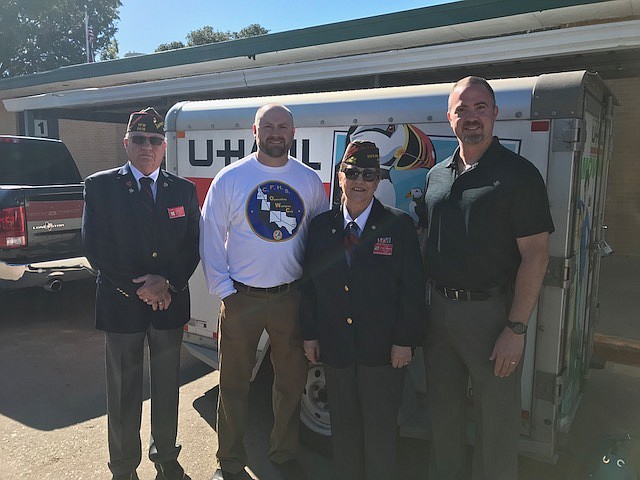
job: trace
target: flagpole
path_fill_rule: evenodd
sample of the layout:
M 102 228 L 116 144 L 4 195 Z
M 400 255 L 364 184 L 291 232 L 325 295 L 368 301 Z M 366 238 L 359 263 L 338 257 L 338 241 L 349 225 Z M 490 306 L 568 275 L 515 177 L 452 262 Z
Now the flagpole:
M 85 9 L 85 34 L 86 56 L 86 63 L 90 63 L 89 36 L 88 31 L 89 19 L 87 10 Z

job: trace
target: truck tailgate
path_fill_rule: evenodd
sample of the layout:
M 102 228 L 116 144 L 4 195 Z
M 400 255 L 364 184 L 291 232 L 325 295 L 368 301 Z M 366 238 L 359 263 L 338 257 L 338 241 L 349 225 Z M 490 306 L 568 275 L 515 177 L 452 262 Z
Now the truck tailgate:
M 81 184 L 69 185 L 38 187 L 24 187 L 24 201 L 26 217 L 27 253 L 31 260 L 49 259 L 80 256 L 84 255 L 81 238 L 81 230 L 83 206 L 83 188 Z

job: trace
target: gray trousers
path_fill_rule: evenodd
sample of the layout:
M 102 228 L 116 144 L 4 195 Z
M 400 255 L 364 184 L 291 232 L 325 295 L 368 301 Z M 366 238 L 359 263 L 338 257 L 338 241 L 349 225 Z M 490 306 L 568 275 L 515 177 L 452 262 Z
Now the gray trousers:
M 147 332 L 128 334 L 106 332 L 106 363 L 109 463 L 109 467 L 114 475 L 125 475 L 134 471 L 141 462 L 141 444 L 140 433 L 143 393 L 143 368 L 145 337 L 148 341 L 150 357 L 151 401 L 151 434 L 149 457 L 154 463 L 164 463 L 177 459 L 181 447 L 176 444 L 178 413 L 180 354 L 183 329 L 159 330 L 150 327 Z
M 397 419 L 404 386 L 405 368 L 396 369 L 389 365 L 372 367 L 357 365 L 345 368 L 335 368 L 324 365 L 331 416 L 333 455 L 338 478 L 342 480 L 390 480 L 394 478 L 397 436 Z
M 495 341 L 507 323 L 507 301 L 504 295 L 493 297 L 485 301 L 454 301 L 446 299 L 434 291 L 428 309 L 428 324 L 424 351 L 428 399 L 432 424 L 432 452 L 429 468 L 429 480 L 465 480 L 465 449 L 467 410 L 469 402 L 467 395 L 468 379 L 471 378 L 476 427 L 472 480 L 516 480 L 518 471 L 518 447 L 521 413 L 520 393 L 521 389 L 520 368 L 509 377 L 501 378 L 494 375 L 494 363 L 489 360 Z

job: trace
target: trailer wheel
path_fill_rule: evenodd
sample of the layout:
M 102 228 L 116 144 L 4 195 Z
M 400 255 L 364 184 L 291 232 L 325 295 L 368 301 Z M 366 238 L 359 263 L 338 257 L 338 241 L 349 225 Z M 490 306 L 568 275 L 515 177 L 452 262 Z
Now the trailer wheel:
M 302 425 L 301 434 L 301 439 L 303 443 L 314 450 L 325 455 L 330 455 L 331 449 L 331 431 L 329 407 L 323 366 L 309 363 L 307 380 L 301 402 L 301 421 Z

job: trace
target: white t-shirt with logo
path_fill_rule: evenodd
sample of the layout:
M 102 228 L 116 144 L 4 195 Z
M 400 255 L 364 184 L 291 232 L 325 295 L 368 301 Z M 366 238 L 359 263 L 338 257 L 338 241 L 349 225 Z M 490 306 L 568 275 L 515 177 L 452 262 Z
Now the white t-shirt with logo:
M 302 277 L 302 263 L 308 225 L 312 218 L 328 209 L 329 202 L 319 176 L 310 168 L 291 156 L 283 167 L 270 167 L 259 163 L 254 153 L 227 166 L 216 175 L 204 201 L 201 222 L 200 253 L 209 292 L 222 299 L 236 291 L 233 285 L 234 280 L 250 286 L 264 288 L 290 283 Z

